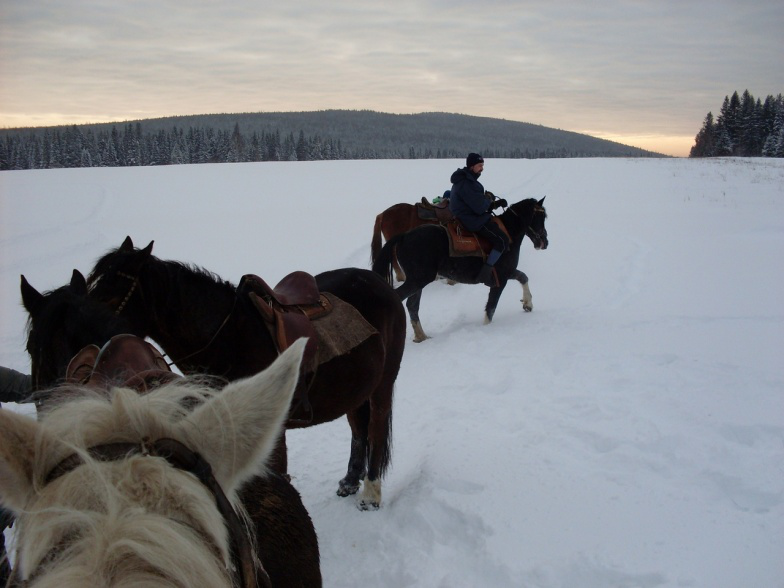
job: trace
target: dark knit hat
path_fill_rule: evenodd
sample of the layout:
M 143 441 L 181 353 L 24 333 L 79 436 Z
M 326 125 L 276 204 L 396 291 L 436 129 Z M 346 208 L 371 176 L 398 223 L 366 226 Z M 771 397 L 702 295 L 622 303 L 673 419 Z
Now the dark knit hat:
M 479 163 L 483 163 L 484 161 L 483 157 L 479 154 L 475 153 L 469 153 L 466 160 L 466 166 L 470 168 Z

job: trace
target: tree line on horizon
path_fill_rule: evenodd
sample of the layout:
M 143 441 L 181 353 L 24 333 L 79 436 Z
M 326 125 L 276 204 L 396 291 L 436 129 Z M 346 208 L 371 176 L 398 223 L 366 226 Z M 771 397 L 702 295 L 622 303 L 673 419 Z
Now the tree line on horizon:
M 352 149 L 344 147 L 341 140 L 316 134 L 308 136 L 301 129 L 296 137 L 292 131 L 285 135 L 278 131 L 243 134 L 237 123 L 231 132 L 204 125 L 190 126 L 186 129 L 175 125 L 167 131 L 144 132 L 141 121 L 99 130 L 75 125 L 8 133 L 0 144 L 0 170 L 13 170 L 94 167 L 114 167 L 243 162 L 372 159 L 436 159 L 465 157 L 462 151 L 413 145 L 407 149 Z M 563 147 L 547 149 L 486 150 L 485 156 L 500 158 L 551 158 L 577 156 L 573 151 Z
M 701 128 L 695 138 L 695 143 L 690 152 L 690 157 L 717 157 L 721 156 L 764 157 L 784 157 L 784 99 L 780 93 L 775 97 L 770 95 L 763 101 L 754 98 L 746 89 L 740 97 L 736 90 L 731 97 L 725 96 L 718 117 L 714 118 L 712 112 L 708 112 Z

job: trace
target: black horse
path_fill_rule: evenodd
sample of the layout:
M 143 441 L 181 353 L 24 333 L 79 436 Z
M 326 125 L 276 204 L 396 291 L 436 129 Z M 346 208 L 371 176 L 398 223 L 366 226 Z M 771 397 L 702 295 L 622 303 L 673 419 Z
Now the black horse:
M 70 359 L 85 346 L 92 344 L 101 347 L 115 335 L 125 333 L 140 335 L 124 316 L 118 316 L 111 308 L 88 297 L 86 280 L 78 270 L 74 269 L 70 283 L 49 292 L 40 293 L 21 275 L 21 292 L 23 304 L 29 315 L 27 325 L 27 350 L 31 358 L 32 393 L 46 391 L 63 382 Z M 40 406 L 43 399 L 39 394 L 35 403 Z
M 396 259 L 404 272 L 407 280 L 395 290 L 401 299 L 406 301 L 414 333 L 414 342 L 420 342 L 428 338 L 421 326 L 418 312 L 423 288 L 440 276 L 459 283 L 477 284 L 476 276 L 485 260 L 478 256 L 450 257 L 448 236 L 445 229 L 438 225 L 424 225 L 392 238 L 386 242 L 373 265 L 373 270 L 387 279 L 391 285 L 393 264 Z M 542 200 L 528 199 L 512 204 L 500 216 L 511 238 L 510 248 L 499 258 L 495 265 L 499 285 L 491 287 L 485 309 L 485 323 L 491 322 L 499 300 L 507 282 L 511 278 L 520 282 L 523 288 L 523 309 L 528 312 L 533 310 L 527 275 L 517 269 L 521 244 L 527 234 L 536 249 L 546 249 L 548 245 L 547 231 L 545 227 L 546 211 Z
M 161 260 L 151 254 L 153 242 L 143 249 L 136 249 L 129 236 L 121 246 L 99 259 L 87 280 L 91 297 L 107 304 L 129 320 L 136 331 L 155 340 L 183 373 L 207 373 L 233 380 L 255 374 L 272 363 L 278 354 L 276 343 L 258 311 L 246 296 L 240 295 L 235 285 L 204 269 L 174 261 Z M 405 312 L 398 296 L 384 280 L 369 270 L 345 268 L 316 275 L 318 291 L 327 292 L 354 307 L 360 315 L 335 326 L 330 334 L 337 340 L 349 336 L 359 320 L 370 328 L 371 334 L 355 345 L 319 365 L 312 374 L 307 394 L 309 403 L 293 403 L 287 428 L 299 428 L 327 422 L 346 415 L 352 432 L 351 452 L 346 476 L 339 483 L 338 494 L 344 497 L 358 492 L 363 475 L 364 483 L 358 505 L 361 509 L 378 509 L 381 492 L 381 479 L 390 462 L 393 389 L 402 358 L 405 342 Z M 280 473 L 287 472 L 285 442 L 282 438 L 272 466 Z

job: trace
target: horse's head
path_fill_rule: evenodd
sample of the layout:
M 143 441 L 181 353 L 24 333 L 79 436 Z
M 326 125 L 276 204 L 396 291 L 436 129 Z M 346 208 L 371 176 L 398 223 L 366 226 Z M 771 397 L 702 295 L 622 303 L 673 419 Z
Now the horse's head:
M 50 292 L 40 293 L 22 275 L 21 280 L 22 303 L 29 314 L 27 328 L 27 350 L 31 358 L 31 374 L 34 391 L 52 387 L 62 380 L 69 362 L 78 351 L 90 344 L 101 346 L 115 334 L 131 332 L 131 327 L 125 319 L 116 315 L 109 307 L 89 298 L 85 278 L 78 270 L 74 270 L 70 283 Z
M 0 411 L 0 500 L 17 518 L 17 584 L 26 586 L 47 585 L 70 587 L 89 585 L 124 585 L 213 587 L 247 585 L 231 576 L 236 570 L 253 575 L 253 559 L 232 562 L 233 545 L 248 545 L 246 538 L 228 535 L 241 526 L 234 509 L 240 510 L 236 491 L 253 476 L 261 474 L 285 420 L 297 381 L 305 339 L 299 340 L 267 369 L 252 377 L 229 383 L 220 393 L 183 378 L 142 396 L 126 388 L 112 388 L 106 396 L 83 388 L 78 397 L 56 407 L 38 421 L 12 411 Z M 204 401 L 191 411 L 182 402 L 200 394 Z
M 531 219 L 525 231 L 526 235 L 530 238 L 536 250 L 547 249 L 549 244 L 545 222 L 547 215 L 546 210 L 543 204 L 545 197 L 538 201 L 532 199 L 523 202 L 529 202 L 532 206 Z
M 98 260 L 94 268 L 87 279 L 90 297 L 103 303 L 111 308 L 119 315 L 130 315 L 134 324 L 146 334 L 146 320 L 143 312 L 138 303 L 141 297 L 139 282 L 146 263 L 152 258 L 151 254 L 153 242 L 143 249 L 136 249 L 130 237 L 126 237 L 121 246 L 110 251 Z

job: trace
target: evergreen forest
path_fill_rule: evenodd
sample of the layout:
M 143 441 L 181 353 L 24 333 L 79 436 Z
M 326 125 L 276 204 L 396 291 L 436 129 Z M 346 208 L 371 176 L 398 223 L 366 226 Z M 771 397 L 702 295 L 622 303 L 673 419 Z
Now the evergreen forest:
M 784 99 L 780 93 L 774 98 L 771 94 L 763 101 L 756 99 L 746 89 L 740 97 L 736 90 L 731 97 L 725 97 L 717 118 L 710 112 L 706 115 L 702 127 L 696 135 L 695 143 L 690 152 L 690 157 L 740 156 L 745 157 L 784 157 Z
M 662 157 L 656 153 L 585 135 L 526 123 L 490 118 L 444 113 L 397 115 L 370 111 L 330 110 L 324 111 L 292 113 L 253 113 L 197 115 L 114 123 L 0 130 L 0 170 L 193 164 L 227 162 L 296 161 L 355 159 L 410 159 L 463 158 L 471 151 L 495 158 L 621 157 Z

